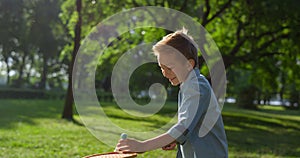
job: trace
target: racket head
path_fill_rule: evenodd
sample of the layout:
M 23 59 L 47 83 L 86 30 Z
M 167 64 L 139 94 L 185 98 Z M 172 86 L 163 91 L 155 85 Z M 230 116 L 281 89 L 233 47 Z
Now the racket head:
M 83 157 L 86 158 L 132 158 L 137 157 L 137 153 L 127 152 L 107 152 L 109 153 L 95 154 Z

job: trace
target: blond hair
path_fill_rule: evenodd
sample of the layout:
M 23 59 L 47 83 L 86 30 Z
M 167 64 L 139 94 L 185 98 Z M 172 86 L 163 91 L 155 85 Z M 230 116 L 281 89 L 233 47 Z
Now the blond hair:
M 155 55 L 159 55 L 158 54 L 163 52 L 167 52 L 168 48 L 166 45 L 173 48 L 177 50 L 182 54 L 188 59 L 193 59 L 195 62 L 195 66 L 193 67 L 198 67 L 198 54 L 197 45 L 194 41 L 192 37 L 187 34 L 188 30 L 184 28 L 182 29 L 177 31 L 173 33 L 167 35 L 163 37 L 163 39 L 154 45 L 152 49 L 153 49 Z

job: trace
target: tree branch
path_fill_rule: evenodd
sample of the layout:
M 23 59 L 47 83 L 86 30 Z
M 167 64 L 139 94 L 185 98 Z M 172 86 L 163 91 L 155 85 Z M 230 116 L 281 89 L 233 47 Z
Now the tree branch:
M 151 6 L 151 2 L 150 4 L 149 0 L 146 0 L 148 6 Z
M 236 37 L 239 42 L 240 39 L 241 31 L 243 27 L 242 28 L 243 24 L 239 19 L 238 21 L 238 25 L 236 33 Z
M 270 52 L 272 53 L 268 52 L 266 52 L 261 54 L 260 53 L 259 58 L 273 56 L 278 55 L 282 55 L 285 53 L 279 52 Z
M 262 58 L 267 57 L 272 57 L 276 55 L 282 55 L 285 53 L 279 52 L 265 52 L 258 55 L 256 55 L 254 56 L 253 54 L 249 53 L 242 56 L 238 56 L 237 59 L 240 61 L 244 62 L 248 62 Z
M 288 38 L 290 36 L 287 34 L 282 34 L 282 35 L 275 37 L 268 41 L 262 44 L 260 48 L 259 46 L 259 48 L 254 50 L 256 52 L 260 52 L 265 49 L 270 45 L 276 41 L 280 39 Z
M 243 23 L 239 21 L 239 25 L 237 29 L 236 36 L 238 41 L 237 43 L 231 51 L 230 54 L 232 56 L 236 55 L 238 52 L 241 46 L 249 39 L 259 40 L 264 37 L 267 36 L 273 36 L 278 33 L 282 30 L 289 27 L 281 27 L 278 29 L 274 31 L 270 31 L 264 32 L 257 36 L 246 36 L 242 38 L 240 37 L 240 33 L 243 27 L 250 23 Z M 288 35 L 286 34 L 284 35 L 282 35 L 275 38 L 271 38 L 273 39 L 269 41 L 264 43 L 260 48 L 255 51 L 260 51 L 264 49 L 269 46 L 269 45 L 279 39 L 276 38 L 287 38 Z
M 242 38 L 244 39 L 240 39 L 230 52 L 229 54 L 232 56 L 235 56 L 238 52 L 240 48 L 245 42 L 247 38 Z
M 132 0 L 132 5 L 133 3 L 134 7 L 139 7 L 140 5 L 134 0 Z
M 227 0 L 229 1 L 225 3 L 220 9 L 220 10 L 215 13 L 212 17 L 208 19 L 206 24 L 210 22 L 217 17 L 228 8 L 229 8 L 230 4 L 231 4 L 232 0 Z
M 208 22 L 207 23 L 208 19 L 208 16 L 210 12 L 210 8 L 211 10 L 209 0 L 205 0 L 205 5 L 206 9 L 204 13 L 203 12 L 202 20 L 203 18 L 202 22 L 202 26 L 205 27 Z
M 182 12 L 187 6 L 187 1 L 189 0 L 184 0 L 183 4 L 182 4 L 180 9 L 178 10 Z
M 238 20 L 238 26 L 236 32 L 236 37 L 238 41 L 241 39 L 241 31 L 246 29 L 244 28 L 251 23 L 249 21 L 245 22 L 242 22 L 242 21 L 238 19 L 237 22 Z
M 258 36 L 254 38 L 259 38 L 259 39 L 265 36 L 270 35 L 276 34 L 283 30 L 283 29 L 290 28 L 286 26 L 285 27 L 281 27 L 278 29 L 274 31 L 268 31 L 259 35 L 260 36 Z

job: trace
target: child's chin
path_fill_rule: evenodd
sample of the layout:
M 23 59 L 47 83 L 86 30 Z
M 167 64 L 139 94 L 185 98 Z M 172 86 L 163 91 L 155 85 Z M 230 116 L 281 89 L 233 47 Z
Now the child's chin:
M 179 81 L 178 83 L 171 82 L 172 85 L 174 86 L 178 86 L 179 85 Z

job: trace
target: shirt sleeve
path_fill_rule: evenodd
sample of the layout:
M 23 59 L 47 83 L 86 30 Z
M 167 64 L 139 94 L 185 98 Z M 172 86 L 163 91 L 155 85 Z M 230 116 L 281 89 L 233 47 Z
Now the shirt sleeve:
M 195 128 L 198 124 L 201 119 L 201 118 L 205 113 L 208 105 L 207 100 L 209 100 L 210 95 L 209 91 L 210 91 L 208 86 L 206 82 L 200 82 L 197 81 L 185 83 L 186 84 L 182 86 L 180 90 L 181 95 L 179 108 L 178 111 L 178 123 L 171 127 L 167 133 L 175 139 L 178 143 L 183 144 L 190 135 Z

